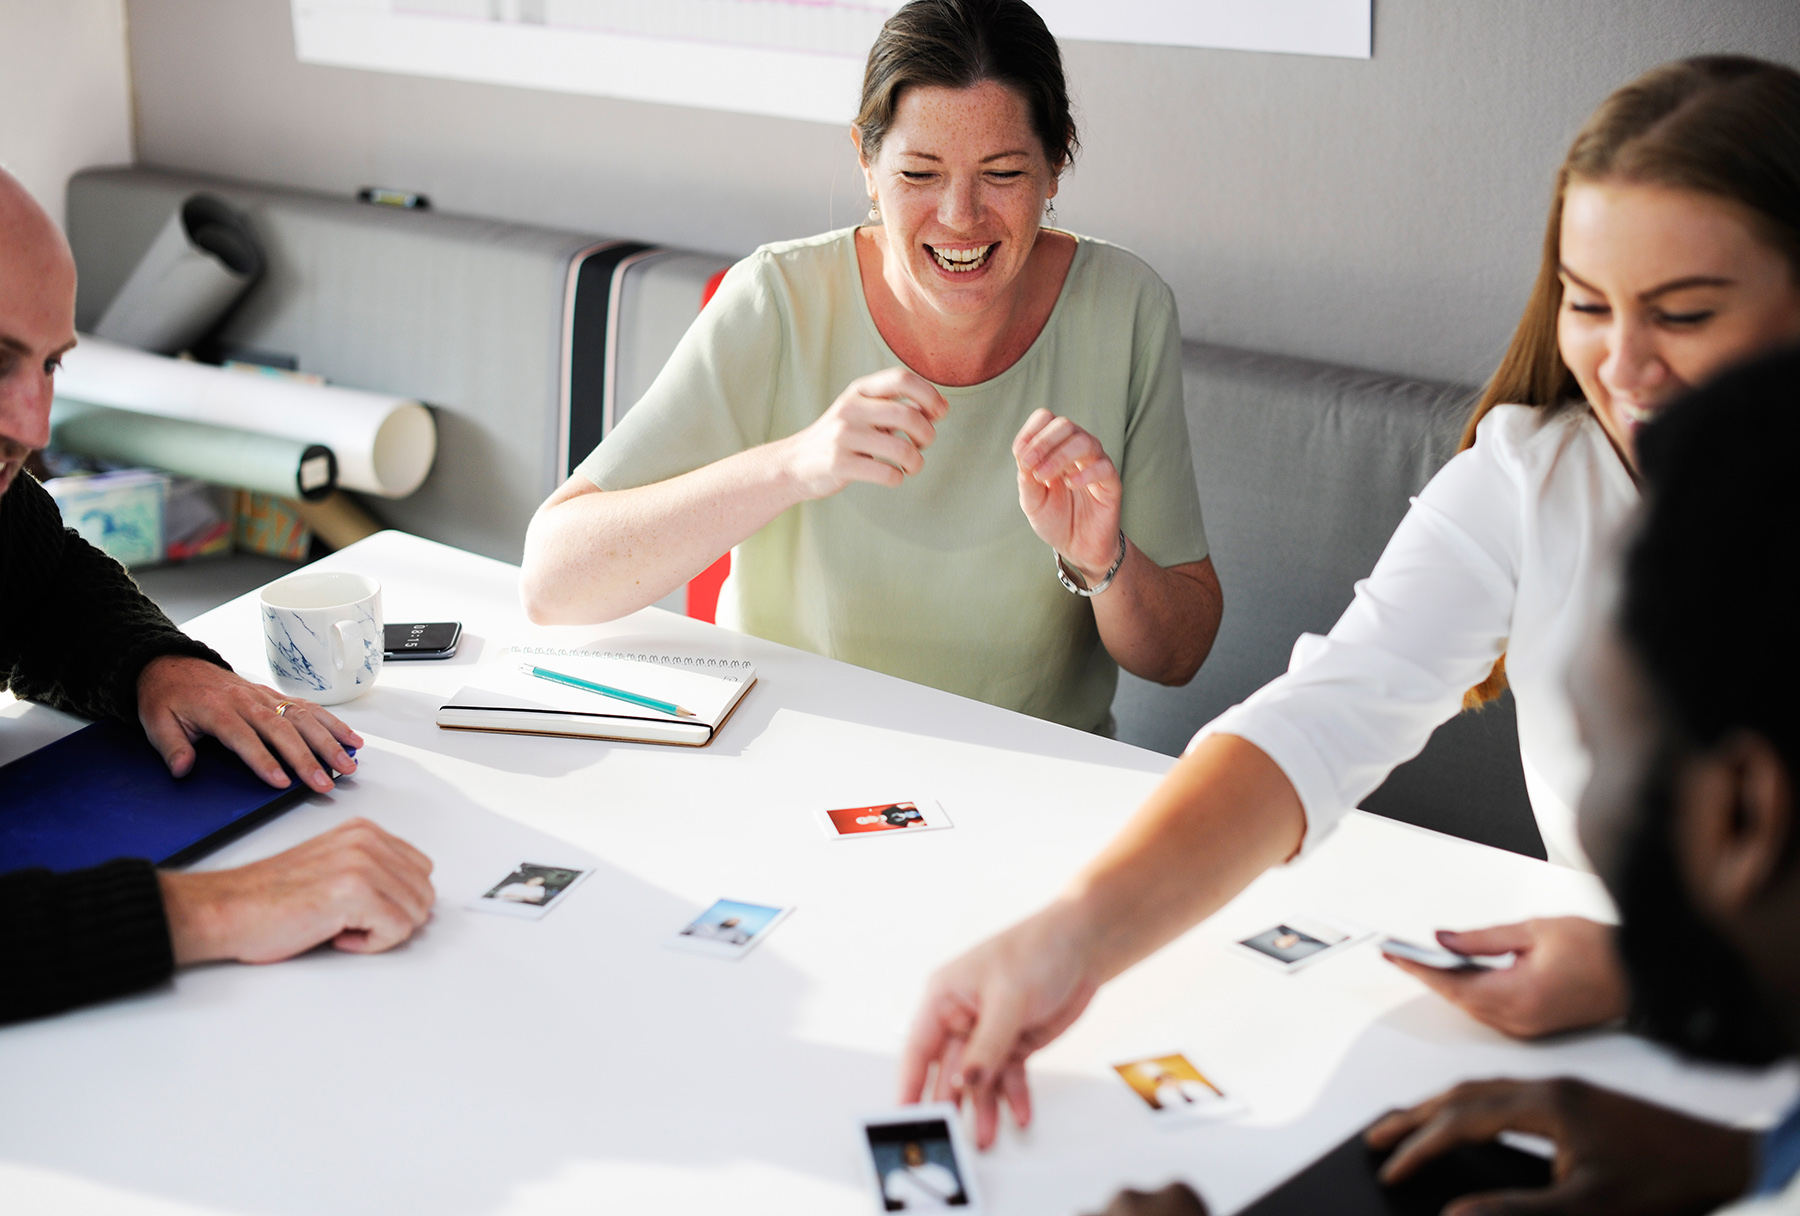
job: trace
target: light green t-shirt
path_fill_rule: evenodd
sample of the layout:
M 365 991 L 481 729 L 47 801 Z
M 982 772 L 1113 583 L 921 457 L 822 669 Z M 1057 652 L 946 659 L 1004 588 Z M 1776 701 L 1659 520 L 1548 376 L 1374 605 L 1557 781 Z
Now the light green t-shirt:
M 940 388 L 950 407 L 920 472 L 895 489 L 862 483 L 787 511 L 737 547 L 719 620 L 752 634 L 1078 728 L 1107 731 L 1118 669 L 1100 642 L 1090 602 L 1067 591 L 1056 578 L 1052 551 L 1033 533 L 1018 503 L 1012 440 L 1031 412 L 1041 406 L 1068 417 L 1098 438 L 1123 475 L 1123 530 L 1146 555 L 1163 566 L 1199 561 L 1207 552 L 1182 401 L 1179 327 L 1171 291 L 1141 260 L 1116 246 L 1080 237 L 1065 283 L 1043 332 L 1016 364 L 981 385 Z M 901 363 L 877 330 L 862 291 L 852 228 L 762 248 L 732 268 L 651 387 L 578 470 L 604 491 L 657 483 L 800 430 L 820 418 L 851 380 Z

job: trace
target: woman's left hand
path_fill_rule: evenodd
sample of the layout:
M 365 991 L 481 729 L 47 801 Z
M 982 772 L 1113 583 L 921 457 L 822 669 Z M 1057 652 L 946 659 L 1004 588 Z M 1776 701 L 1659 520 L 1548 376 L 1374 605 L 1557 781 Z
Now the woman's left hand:
M 1481 1022 L 1511 1036 L 1528 1039 L 1600 1025 L 1626 1014 L 1629 1001 L 1627 982 L 1615 948 L 1615 928 L 1580 917 L 1560 917 L 1465 932 L 1439 931 L 1438 941 L 1445 949 L 1471 956 L 1514 954 L 1512 966 L 1490 970 L 1442 971 L 1397 958 L 1388 959 Z
M 1097 439 L 1073 422 L 1041 408 L 1029 417 L 1012 444 L 1017 467 L 1020 505 L 1035 533 L 1089 580 L 1099 581 L 1113 564 L 1118 545 L 1122 483 L 1119 472 Z

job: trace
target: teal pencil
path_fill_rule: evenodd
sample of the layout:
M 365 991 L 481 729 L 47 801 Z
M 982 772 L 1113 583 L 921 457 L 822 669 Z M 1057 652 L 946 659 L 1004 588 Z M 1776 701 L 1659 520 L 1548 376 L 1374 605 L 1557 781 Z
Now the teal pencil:
M 656 699 L 528 664 L 522 664 L 519 669 L 522 673 L 542 679 L 587 691 L 638 706 L 681 717 L 695 717 L 694 712 L 677 704 Z

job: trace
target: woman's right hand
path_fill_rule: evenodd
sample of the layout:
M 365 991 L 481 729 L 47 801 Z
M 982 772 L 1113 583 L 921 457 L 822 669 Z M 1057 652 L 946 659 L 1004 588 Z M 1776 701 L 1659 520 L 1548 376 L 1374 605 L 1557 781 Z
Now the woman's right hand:
M 928 1083 L 932 1084 L 932 1100 L 961 1102 L 966 1095 L 974 1105 L 976 1145 L 982 1150 L 992 1145 L 998 1130 L 1000 1101 L 1003 1096 L 1018 1127 L 1026 1127 L 1032 1117 L 1024 1064 L 1028 1056 L 1060 1035 L 1085 1009 L 1098 987 L 1080 914 L 1073 905 L 1061 900 L 985 942 L 937 971 L 928 982 L 925 998 L 914 1021 L 902 1060 L 900 1101 L 910 1103 L 924 1099 Z
M 834 496 L 852 482 L 862 481 L 896 488 L 923 468 L 923 451 L 935 440 L 935 425 L 947 415 L 948 403 L 934 386 L 906 367 L 895 367 L 853 380 L 817 421 L 781 442 L 785 467 L 804 501 Z

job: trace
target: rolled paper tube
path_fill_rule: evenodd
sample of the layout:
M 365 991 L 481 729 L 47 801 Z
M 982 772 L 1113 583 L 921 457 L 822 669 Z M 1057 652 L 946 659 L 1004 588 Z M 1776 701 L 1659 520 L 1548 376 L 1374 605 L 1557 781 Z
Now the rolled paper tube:
M 144 414 L 97 407 L 60 408 L 51 436 L 57 448 L 121 463 L 150 467 L 224 485 L 250 489 L 286 498 L 321 499 L 333 492 L 336 481 L 336 461 L 330 449 L 320 444 Z
M 87 336 L 64 359 L 55 385 L 62 399 L 326 445 L 336 456 L 340 486 L 393 499 L 408 496 L 425 480 L 435 457 L 436 434 L 431 412 L 416 400 L 360 390 L 303 383 L 276 376 L 226 369 L 151 354 Z
M 108 339 L 155 352 L 173 354 L 189 349 L 212 330 L 262 273 L 263 259 L 247 220 L 222 200 L 204 193 L 190 196 L 171 216 L 102 314 L 95 333 Z
M 317 499 L 295 504 L 296 513 L 311 531 L 334 549 L 345 548 L 382 530 L 384 526 L 341 490 Z

